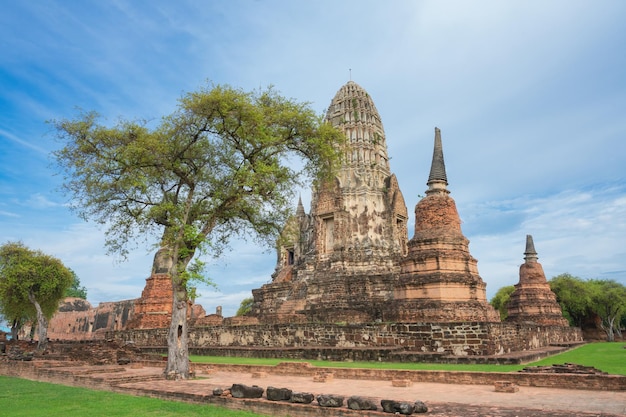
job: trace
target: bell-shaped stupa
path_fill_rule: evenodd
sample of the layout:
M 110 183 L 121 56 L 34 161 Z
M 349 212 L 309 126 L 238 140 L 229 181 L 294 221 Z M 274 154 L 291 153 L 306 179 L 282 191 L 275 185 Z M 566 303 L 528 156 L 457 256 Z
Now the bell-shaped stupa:
M 415 208 L 415 230 L 413 238 L 408 242 L 408 254 L 402 265 L 401 279 L 394 292 L 397 321 L 441 322 L 473 321 L 478 322 L 500 322 L 499 316 L 486 299 L 486 284 L 478 274 L 477 261 L 469 253 L 469 240 L 461 233 L 461 223 L 455 202 L 450 196 L 444 161 L 440 129 L 435 128 L 435 136 L 433 156 L 425 197 L 418 202 Z
M 507 309 L 508 313 L 507 321 L 516 322 L 532 323 L 544 325 L 568 326 L 567 320 L 563 317 L 561 308 L 556 299 L 556 295 L 552 291 L 547 281 L 541 264 L 539 263 L 532 236 L 528 234 L 526 238 L 525 261 L 520 267 L 519 281 L 510 297 Z

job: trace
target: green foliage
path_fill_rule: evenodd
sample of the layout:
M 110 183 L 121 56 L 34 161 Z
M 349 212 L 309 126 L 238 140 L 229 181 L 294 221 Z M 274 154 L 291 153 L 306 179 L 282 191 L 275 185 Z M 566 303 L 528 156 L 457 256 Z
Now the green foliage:
M 584 280 L 566 273 L 556 276 L 550 280 L 551 289 L 557 295 L 557 300 L 561 306 L 565 316 L 569 319 L 571 324 L 582 327 L 587 323 L 593 323 L 597 316 L 600 321 L 600 325 L 607 335 L 607 341 L 613 341 L 616 333 L 621 336 L 620 324 L 626 315 L 626 286 L 613 280 L 600 280 L 596 279 Z
M 44 349 L 47 342 L 47 322 L 58 309 L 58 304 L 72 283 L 73 277 L 71 272 L 57 259 L 38 251 L 34 251 L 17 242 L 8 242 L 0 247 L 0 312 L 11 324 L 14 337 L 19 329 L 26 321 L 37 322 L 37 326 L 39 338 L 38 349 Z
M 70 273 L 72 274 L 73 280 L 71 285 L 67 289 L 64 294 L 64 297 L 71 297 L 80 298 L 86 300 L 87 298 L 87 291 L 85 287 L 80 287 L 80 280 L 76 274 L 72 269 L 69 269 Z
M 621 336 L 621 330 L 619 327 L 621 319 L 626 313 L 626 287 L 623 285 L 613 280 L 589 280 L 587 285 L 590 290 L 591 307 L 594 313 L 598 315 L 601 321 L 600 325 L 607 335 L 607 340 L 611 342 L 615 340 L 615 332 Z
M 183 95 L 176 111 L 151 128 L 144 122 L 123 120 L 111 127 L 100 124 L 96 113 L 83 113 L 74 120 L 52 121 L 63 146 L 54 155 L 59 169 L 64 175 L 64 189 L 71 198 L 72 206 L 82 218 L 95 220 L 107 227 L 106 244 L 109 251 L 126 256 L 128 245 L 138 237 L 157 238 L 170 271 L 174 292 L 172 323 L 168 344 L 173 353 L 169 357 L 181 367 L 188 366 L 184 353 L 173 355 L 177 345 L 186 349 L 186 331 L 173 331 L 186 326 L 186 308 L 191 280 L 211 281 L 202 276 L 202 264 L 189 264 L 199 249 L 218 257 L 233 237 L 252 238 L 271 245 L 290 213 L 293 193 L 305 180 L 324 181 L 333 176 L 343 154 L 344 135 L 313 112 L 309 105 L 284 98 L 271 89 L 247 92 L 221 84 Z
M 307 104 L 283 98 L 270 87 L 263 91 L 246 92 L 227 86 L 216 85 L 183 95 L 176 111 L 151 130 L 144 122 L 122 121 L 111 127 L 99 124 L 97 113 L 84 113 L 74 120 L 53 121 L 58 135 L 64 146 L 54 153 L 60 171 L 65 174 L 64 189 L 71 197 L 73 208 L 83 217 L 107 225 L 107 247 L 112 252 L 126 255 L 128 244 L 141 235 L 160 235 L 161 246 L 172 247 L 179 272 L 184 269 L 199 247 L 207 246 L 217 256 L 233 236 L 247 237 L 251 235 L 263 242 L 272 242 L 289 214 L 293 192 L 305 179 L 322 180 L 330 177 L 341 159 L 344 136 L 314 113 Z M 294 156 L 302 161 L 302 168 L 288 163 Z
M 490 301 L 490 303 L 495 309 L 499 311 L 501 319 L 504 320 L 507 318 L 508 314 L 508 309 L 507 309 L 510 296 L 515 290 L 515 286 L 511 285 L 500 288 L 494 296 Z
M 56 416 L 124 417 L 176 417 L 180 416 L 193 417 L 264 417 L 259 414 L 243 411 L 236 411 L 218 407 L 211 404 L 194 404 L 178 401 L 171 401 L 153 398 L 134 396 L 98 390 L 93 390 L 3 376 L 0 376 L 0 405 L 7 416 L 43 417 Z
M 236 313 L 236 316 L 242 316 L 246 314 L 251 311 L 252 306 L 255 300 L 251 297 L 242 300 L 238 309 Z
M 72 272 L 57 259 L 38 251 L 34 251 L 17 242 L 8 242 L 0 247 L 0 308 L 4 317 L 11 321 L 15 319 L 27 318 L 32 320 L 36 318 L 35 308 L 28 295 L 32 295 L 40 305 L 46 318 L 50 318 L 58 308 L 58 303 L 63 297 L 66 290 L 71 286 L 73 279 Z
M 557 301 L 560 305 L 564 315 L 572 325 L 582 328 L 586 320 L 590 317 L 591 311 L 591 295 L 585 281 L 580 278 L 571 275 L 566 272 L 552 278 L 549 282 L 551 290 L 556 294 Z

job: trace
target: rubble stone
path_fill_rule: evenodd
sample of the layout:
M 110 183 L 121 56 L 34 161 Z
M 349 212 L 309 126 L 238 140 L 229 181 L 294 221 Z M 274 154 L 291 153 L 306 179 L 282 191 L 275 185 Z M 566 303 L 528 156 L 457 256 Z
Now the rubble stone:
M 365 397 L 359 396 L 352 396 L 347 399 L 347 408 L 355 410 L 377 410 L 378 408 L 377 404 L 371 399 Z
M 309 404 L 313 401 L 315 397 L 312 393 L 302 392 L 292 392 L 291 399 L 290 397 L 290 402 L 294 403 Z
M 328 394 L 321 394 L 316 397 L 317 403 L 318 401 L 319 406 L 324 407 L 332 407 L 334 408 L 343 406 L 345 397 L 344 396 Z
M 231 395 L 235 398 L 261 398 L 263 394 L 264 390 L 263 388 L 255 385 L 250 386 L 243 384 L 233 384 L 230 390 Z
M 266 398 L 271 401 L 290 401 L 292 394 L 292 390 L 285 388 L 276 388 L 269 385 L 266 390 Z

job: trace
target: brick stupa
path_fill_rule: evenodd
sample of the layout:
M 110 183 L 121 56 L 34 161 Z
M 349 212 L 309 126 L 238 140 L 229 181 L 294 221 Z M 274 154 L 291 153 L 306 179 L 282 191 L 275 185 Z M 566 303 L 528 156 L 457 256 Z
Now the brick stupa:
M 531 234 L 526 236 L 525 262 L 520 266 L 519 283 L 515 285 L 515 291 L 511 294 L 507 308 L 508 316 L 506 320 L 510 322 L 532 323 L 543 325 L 568 326 L 568 321 L 563 317 L 561 308 L 556 299 L 556 295 L 552 291 L 546 279 L 542 266 L 537 260 L 538 259 Z
M 165 248 L 161 248 L 156 253 L 154 259 L 151 274 L 146 280 L 146 284 L 139 299 L 134 300 L 134 307 L 133 312 L 126 325 L 126 329 L 143 329 L 166 328 L 170 326 L 172 313 L 173 293 L 172 282 L 169 273 L 171 266 L 171 262 L 167 256 L 163 256 Z M 215 315 L 207 316 L 205 310 L 201 305 L 194 304 L 189 300 L 188 305 L 187 317 L 193 325 L 198 319 L 204 320 L 209 324 L 216 324 Z M 217 319 L 217 323 L 221 323 L 221 313 Z
M 408 256 L 403 260 L 401 278 L 394 292 L 398 321 L 443 322 L 465 321 L 500 322 L 499 316 L 486 299 L 486 284 L 479 275 L 476 260 L 469 252 L 469 240 L 462 234 L 460 218 L 454 201 L 449 194 L 440 130 L 436 128 L 432 163 L 427 185 L 426 196 L 415 206 L 415 230 L 413 238 L 408 242 Z

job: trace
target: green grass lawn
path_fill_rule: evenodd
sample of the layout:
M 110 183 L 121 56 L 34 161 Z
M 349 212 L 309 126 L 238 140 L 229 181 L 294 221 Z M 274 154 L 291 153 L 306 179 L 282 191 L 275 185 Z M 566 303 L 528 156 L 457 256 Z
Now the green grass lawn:
M 93 417 L 172 417 L 176 416 L 195 417 L 262 417 L 262 415 L 249 412 L 233 411 L 211 405 L 190 404 L 182 402 L 169 401 L 144 397 L 139 397 L 103 391 L 99 391 L 20 379 L 11 377 L 0 376 L 0 415 L 15 417 L 40 417 L 63 416 L 80 417 L 84 416 Z
M 542 366 L 556 364 L 573 363 L 588 366 L 593 366 L 598 369 L 611 374 L 626 375 L 626 351 L 624 342 L 609 343 L 605 342 L 598 342 L 584 345 L 563 353 L 549 357 L 539 361 L 523 365 L 467 365 L 445 364 L 413 363 L 363 362 L 338 362 L 314 360 L 305 360 L 314 366 L 327 367 L 384 369 L 433 370 L 463 371 L 492 372 L 512 372 L 520 370 L 528 366 Z M 198 363 L 217 363 L 263 365 L 274 366 L 289 359 L 272 359 L 250 358 L 205 356 L 191 356 L 191 361 Z

